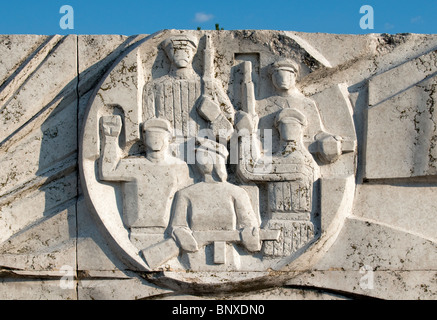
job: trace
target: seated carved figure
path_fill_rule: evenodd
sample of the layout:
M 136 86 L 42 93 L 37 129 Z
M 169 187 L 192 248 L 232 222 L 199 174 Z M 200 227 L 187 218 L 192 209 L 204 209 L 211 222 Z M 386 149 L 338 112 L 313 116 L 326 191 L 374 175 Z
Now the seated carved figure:
M 318 179 L 318 167 L 309 151 L 305 148 L 302 138 L 304 129 L 307 124 L 307 120 L 304 114 L 295 109 L 288 108 L 276 113 L 275 124 L 280 134 L 280 149 L 271 157 L 261 157 L 254 159 L 250 156 L 251 141 L 249 136 L 242 137 L 240 145 L 240 161 L 238 165 L 238 174 L 245 180 L 251 181 L 268 182 L 268 209 L 269 219 L 266 225 L 271 229 L 282 229 L 282 236 L 279 242 L 266 242 L 264 248 L 264 254 L 271 256 L 288 256 L 297 250 L 314 236 L 314 226 L 311 220 L 313 184 Z
M 130 231 L 131 241 L 141 249 L 163 238 L 164 232 L 169 223 L 172 200 L 175 192 L 190 183 L 189 170 L 187 164 L 183 161 L 170 155 L 168 149 L 171 136 L 171 127 L 167 120 L 156 118 L 147 121 L 142 125 L 143 139 L 146 150 L 145 156 L 133 156 L 122 158 L 118 140 L 122 126 L 121 116 L 106 116 L 102 118 L 101 125 L 103 130 L 102 153 L 100 160 L 100 179 L 104 181 L 122 182 L 123 206 L 123 222 Z
M 305 115 L 309 125 L 305 126 L 303 132 L 303 138 L 306 144 L 315 144 L 311 151 L 323 163 L 332 163 L 336 161 L 343 152 L 347 152 L 347 145 L 343 146 L 341 137 L 330 133 L 326 131 L 321 120 L 318 109 L 315 102 L 301 93 L 296 86 L 296 82 L 300 74 L 300 70 L 299 65 L 290 60 L 281 60 L 269 65 L 269 71 L 270 77 L 275 90 L 275 94 L 259 102 L 259 117 L 260 127 L 267 128 L 273 127 L 274 123 L 274 116 L 278 111 L 289 108 L 296 109 Z M 273 143 L 279 142 L 274 131 Z

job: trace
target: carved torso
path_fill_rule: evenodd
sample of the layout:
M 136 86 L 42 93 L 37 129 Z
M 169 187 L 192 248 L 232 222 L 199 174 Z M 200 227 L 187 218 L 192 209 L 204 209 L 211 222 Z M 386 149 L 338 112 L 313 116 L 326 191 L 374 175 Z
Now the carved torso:
M 293 108 L 303 113 L 307 117 L 309 125 L 307 127 L 304 132 L 303 138 L 306 143 L 312 142 L 317 134 L 324 130 L 321 121 L 316 105 L 311 99 L 307 98 L 301 94 L 294 94 L 287 96 L 272 96 L 259 102 L 259 126 L 263 128 L 274 128 L 274 119 L 276 114 L 283 109 L 288 108 Z M 273 129 L 273 145 L 279 146 L 279 137 L 277 132 Z
M 185 162 L 179 160 L 174 158 L 166 163 L 154 163 L 145 158 L 136 158 L 124 159 L 120 161 L 117 170 L 123 170 L 126 181 L 123 185 L 123 192 L 124 196 L 123 207 L 124 222 L 128 228 L 140 228 L 155 227 L 166 228 L 169 222 L 171 206 L 175 192 L 189 183 L 189 176 L 188 167 Z
M 200 129 L 207 128 L 207 123 L 198 113 L 195 107 L 198 100 L 202 93 L 202 88 L 200 77 L 196 76 L 191 79 L 177 79 L 167 75 L 155 81 L 146 84 L 144 91 L 144 105 L 143 107 L 144 119 L 149 119 L 155 117 L 167 119 L 173 125 L 177 135 L 184 137 L 195 137 Z
M 176 197 L 173 216 L 172 226 L 188 226 L 194 231 L 223 230 L 235 230 L 247 226 L 255 226 L 258 224 L 254 213 L 251 207 L 249 198 L 245 191 L 229 183 L 225 182 L 207 183 L 201 182 L 179 191 Z

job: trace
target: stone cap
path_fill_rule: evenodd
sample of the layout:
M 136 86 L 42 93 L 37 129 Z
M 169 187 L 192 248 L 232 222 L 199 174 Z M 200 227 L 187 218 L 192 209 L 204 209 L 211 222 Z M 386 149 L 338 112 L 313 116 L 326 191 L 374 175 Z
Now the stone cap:
M 163 47 L 167 52 L 170 47 L 173 47 L 175 43 L 182 44 L 186 46 L 188 45 L 192 47 L 193 49 L 197 49 L 197 46 L 198 40 L 195 36 L 187 35 L 176 35 L 171 37 L 164 40 L 163 45 Z
M 224 160 L 226 160 L 229 154 L 229 153 L 226 147 L 222 144 L 214 141 L 210 139 L 200 137 L 196 137 L 196 151 L 201 151 L 206 152 L 213 153 L 213 155 L 217 155 L 221 156 Z
M 287 60 L 283 60 L 277 61 L 275 62 L 270 65 L 269 70 L 270 75 L 272 75 L 275 71 L 280 70 L 286 70 L 292 72 L 296 74 L 299 74 L 300 70 L 300 68 L 298 64 L 291 60 L 285 59 Z
M 170 133 L 172 132 L 172 127 L 169 121 L 165 119 L 159 118 L 153 118 L 148 120 L 143 123 L 143 131 L 158 130 L 163 130 Z

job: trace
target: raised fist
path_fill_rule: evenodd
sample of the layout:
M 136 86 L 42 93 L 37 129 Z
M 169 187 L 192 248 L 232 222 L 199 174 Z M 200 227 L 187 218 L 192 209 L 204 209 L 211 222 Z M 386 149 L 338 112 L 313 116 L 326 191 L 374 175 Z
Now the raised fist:
M 122 121 L 120 116 L 119 116 L 113 115 L 115 116 L 103 116 L 101 119 L 101 127 L 104 135 L 106 136 L 117 137 L 120 135 L 122 127 Z
M 318 153 L 319 159 L 325 163 L 333 163 L 339 158 L 342 153 L 342 137 L 338 136 L 327 135 L 318 140 Z

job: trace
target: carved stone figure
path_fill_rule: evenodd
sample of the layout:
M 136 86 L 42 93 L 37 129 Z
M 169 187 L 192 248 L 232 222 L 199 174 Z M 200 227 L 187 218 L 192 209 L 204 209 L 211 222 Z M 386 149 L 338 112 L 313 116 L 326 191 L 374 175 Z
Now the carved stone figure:
M 302 137 L 304 129 L 307 125 L 307 117 L 296 109 L 287 108 L 276 113 L 275 124 L 280 134 L 280 149 L 271 157 L 252 158 L 251 145 L 253 141 L 250 134 L 242 137 L 240 145 L 241 158 L 238 167 L 238 172 L 241 178 L 247 181 L 268 182 L 268 218 L 267 227 L 271 229 L 281 229 L 283 233 L 279 242 L 273 242 L 269 241 L 265 243 L 264 254 L 271 256 L 288 256 L 314 237 L 314 226 L 311 220 L 313 184 L 318 178 L 318 167 L 312 156 L 304 146 Z
M 242 89 L 242 94 L 247 96 L 243 101 L 247 102 L 239 113 L 237 127 L 240 137 L 240 157 L 238 167 L 238 174 L 244 181 L 267 182 L 268 186 L 268 220 L 265 225 L 270 228 L 283 230 L 280 242 L 265 242 L 263 253 L 269 256 L 289 256 L 314 238 L 315 230 L 312 218 L 313 187 L 315 182 L 319 177 L 319 169 L 318 165 L 308 149 L 308 145 L 315 146 L 311 149 L 321 164 L 327 164 L 335 162 L 343 152 L 354 151 L 354 145 L 348 142 L 344 143 L 341 137 L 328 133 L 324 128 L 316 105 L 314 101 L 304 96 L 296 87 L 296 80 L 299 75 L 299 65 L 290 60 L 281 60 L 270 64 L 269 73 L 275 90 L 275 94 L 261 101 L 256 101 L 252 82 L 250 78 L 251 70 L 250 64 L 243 65 L 245 77 Z M 265 128 L 275 128 L 276 139 L 272 139 L 276 152 L 272 157 L 262 156 L 262 144 L 256 132 L 258 126 Z
M 296 81 L 299 77 L 300 68 L 298 64 L 291 60 L 282 60 L 272 63 L 269 67 L 269 72 L 276 94 L 268 98 L 263 101 L 259 101 L 259 111 L 260 125 L 264 127 L 273 127 L 274 123 L 274 114 L 278 111 L 287 108 L 293 108 L 303 113 L 307 119 L 309 124 L 305 129 L 302 136 L 307 144 L 315 143 L 311 150 L 318 158 L 321 163 L 332 163 L 336 161 L 343 152 L 349 152 L 353 150 L 354 146 L 347 141 L 343 141 L 342 137 L 326 132 L 320 118 L 315 102 L 311 99 L 306 97 L 300 92 L 296 86 Z
M 187 255 L 190 269 L 201 270 L 207 264 L 223 265 L 227 268 L 239 270 L 239 250 L 234 243 L 240 243 L 248 252 L 258 252 L 261 248 L 261 241 L 267 237 L 260 229 L 260 219 L 255 214 L 246 191 L 240 187 L 226 182 L 227 176 L 225 164 L 228 153 L 224 146 L 207 139 L 198 138 L 200 145 L 196 150 L 196 164 L 202 175 L 202 181 L 177 192 L 173 209 L 171 225 L 171 231 L 174 238 Z
M 188 35 L 177 35 L 167 39 L 161 44 L 170 62 L 170 70 L 168 74 L 145 84 L 143 113 L 145 119 L 156 117 L 165 118 L 170 122 L 175 130 L 175 134 L 184 138 L 196 136 L 200 129 L 211 129 L 214 137 L 222 137 L 228 139 L 233 131 L 234 109 L 222 87 L 214 78 L 213 59 L 213 51 L 210 39 L 206 37 L 206 47 L 204 51 L 204 73 L 202 79 L 193 69 L 192 62 L 198 47 L 198 41 L 195 37 Z
M 122 127 L 122 121 L 120 116 L 106 116 L 101 118 L 102 136 L 102 155 L 99 163 L 100 179 L 104 181 L 122 182 L 123 204 L 123 222 L 129 228 L 131 241 L 142 248 L 162 238 L 169 221 L 172 200 L 175 192 L 190 183 L 188 165 L 183 161 L 170 155 L 168 149 L 171 137 L 171 129 L 170 124 L 166 119 L 154 118 L 147 121 L 142 125 L 142 133 L 146 152 L 145 156 L 123 158 L 119 147 L 118 140 Z
M 186 279 L 192 275 L 200 285 L 209 283 L 206 274 L 210 272 L 230 282 L 240 279 L 254 279 L 268 270 L 280 270 L 297 260 L 305 264 L 307 249 L 317 254 L 332 244 L 316 241 L 328 233 L 334 239 L 352 200 L 342 198 L 353 189 L 355 157 L 351 155 L 341 156 L 352 145 L 329 130 L 354 139 L 354 129 L 345 95 L 337 94 L 336 88 L 305 97 L 297 83 L 301 69 L 304 76 L 325 65 L 291 38 L 289 42 L 280 43 L 294 60 L 280 60 L 277 49 L 261 46 L 269 37 L 244 38 L 237 32 L 224 33 L 167 30 L 139 41 L 130 47 L 102 81 L 87 111 L 82 143 L 81 167 L 85 193 L 108 233 L 117 257 L 131 269 L 143 272 L 162 271 L 165 279 L 192 285 L 193 281 Z M 343 205 L 338 208 L 322 201 L 322 192 L 335 195 Z M 343 120 L 336 122 L 329 109 L 330 105 Z M 266 129 L 272 132 L 271 146 L 267 146 L 267 136 Z M 339 172 L 346 172 L 346 177 L 338 178 Z M 345 124 L 348 130 L 338 130 Z M 232 138 L 240 136 L 238 143 Z M 182 147 L 188 152 L 183 156 Z

